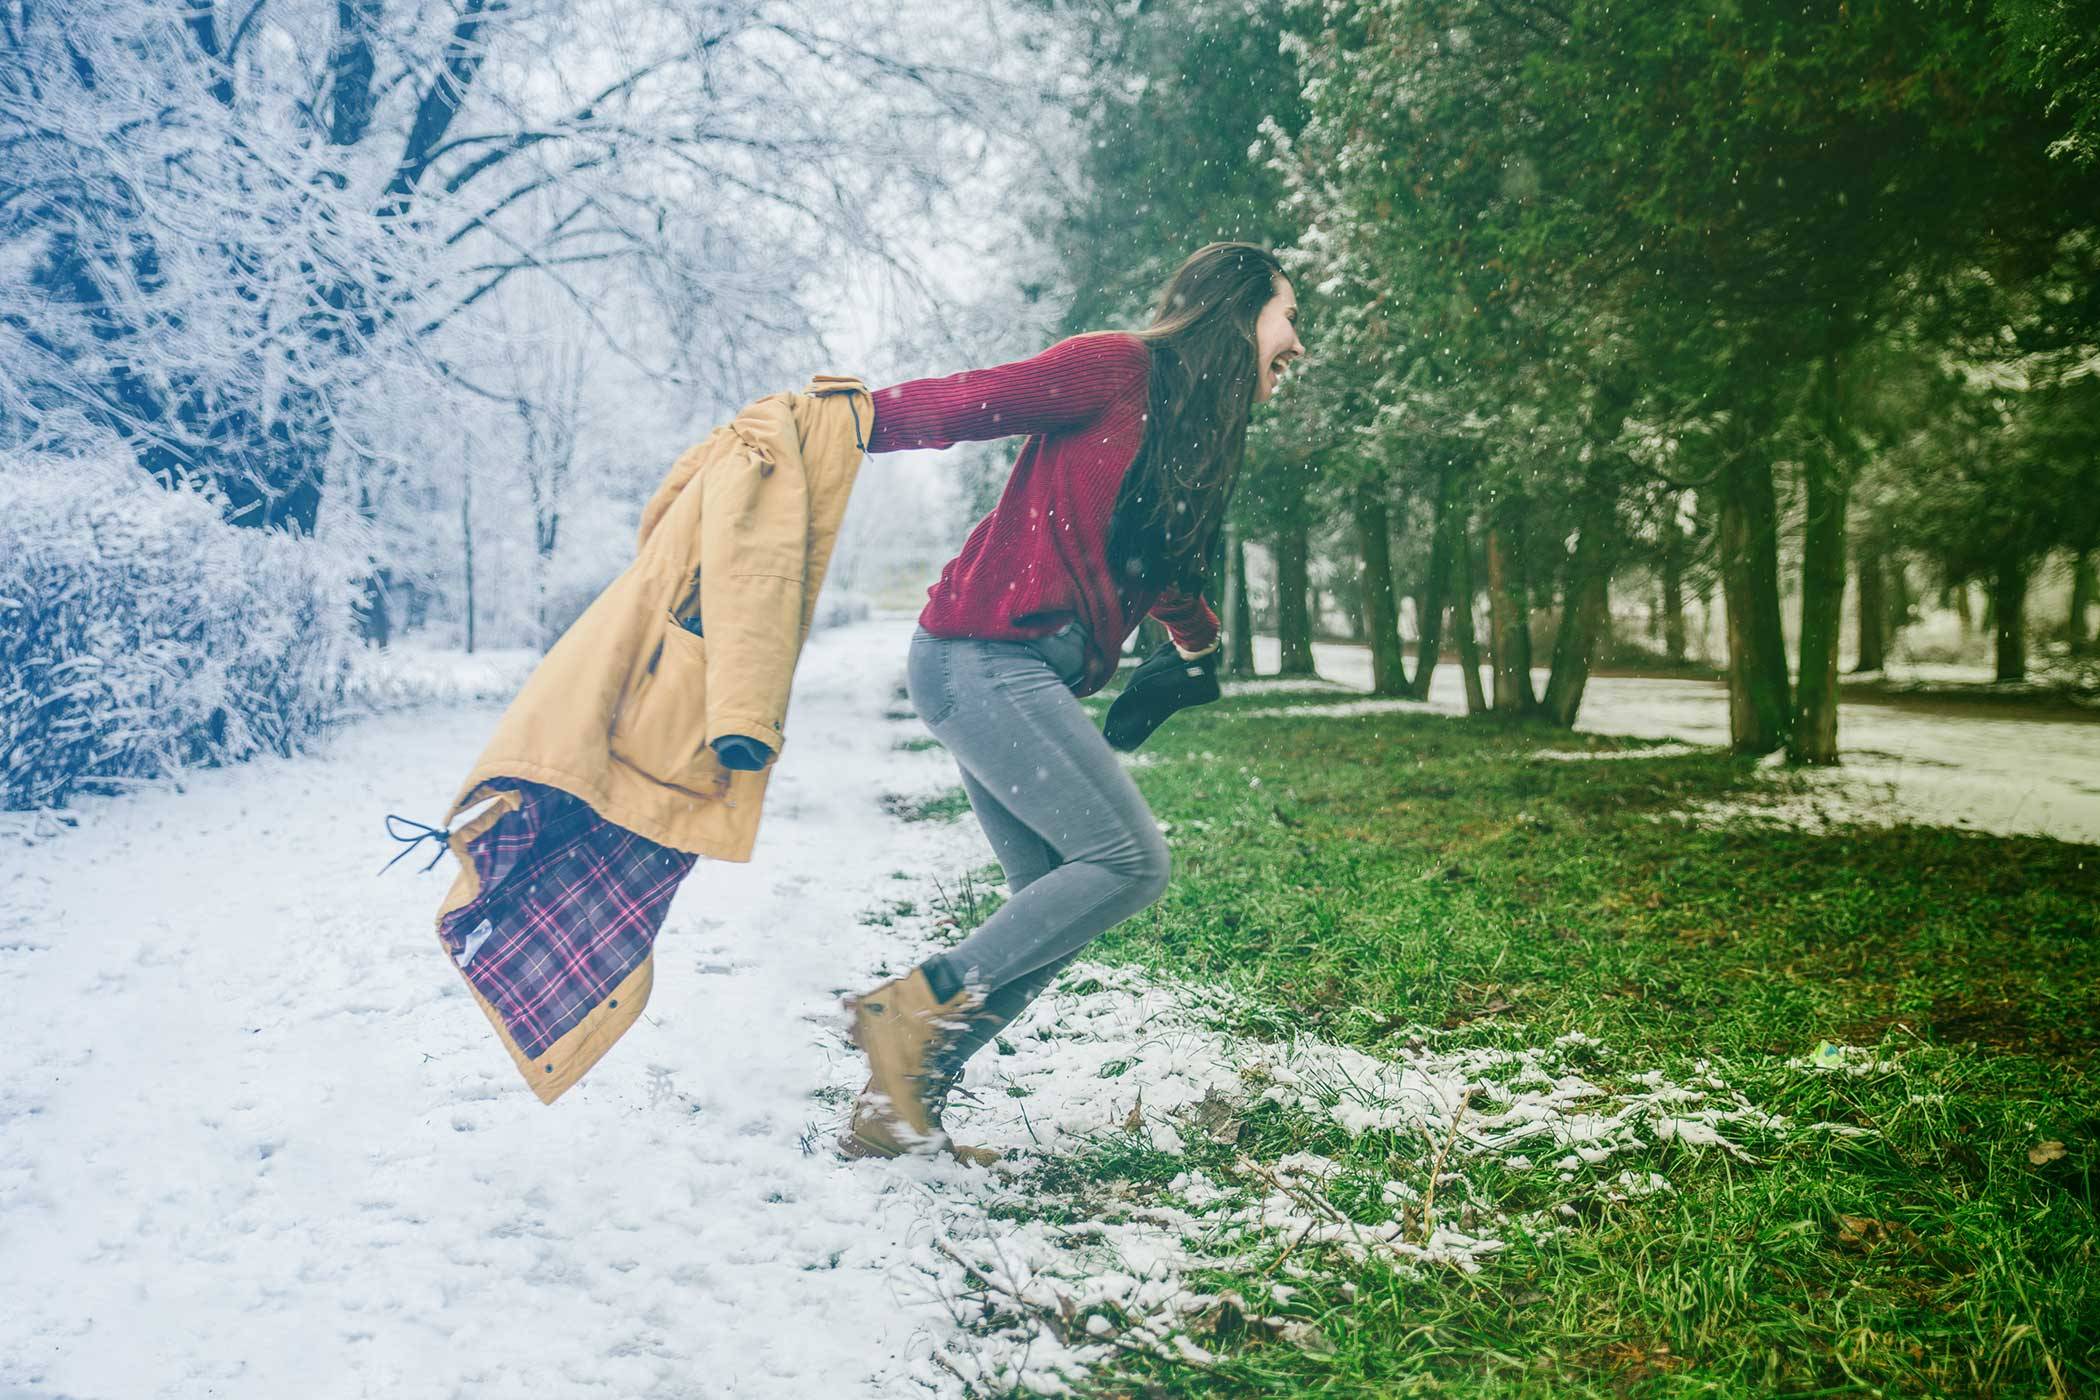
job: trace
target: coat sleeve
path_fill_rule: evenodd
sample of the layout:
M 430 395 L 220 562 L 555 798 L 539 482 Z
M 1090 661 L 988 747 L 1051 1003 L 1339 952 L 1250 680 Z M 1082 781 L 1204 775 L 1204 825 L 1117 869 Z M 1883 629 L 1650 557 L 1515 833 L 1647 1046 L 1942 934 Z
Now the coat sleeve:
M 1030 358 L 942 377 L 910 380 L 873 393 L 875 422 L 866 447 L 870 453 L 922 448 L 945 448 L 956 442 L 1053 433 L 1079 428 L 1131 393 L 1144 394 L 1149 370 L 1149 350 L 1136 336 L 1114 332 L 1092 332 L 1066 338 Z
M 1177 649 L 1186 656 L 1201 655 L 1217 646 L 1222 625 L 1202 595 L 1187 594 L 1169 586 L 1147 612 L 1166 626 Z
M 703 492 L 699 543 L 701 616 L 706 646 L 705 744 L 727 735 L 746 735 L 767 744 L 777 757 L 785 742 L 782 729 L 804 618 L 804 590 L 809 512 L 806 486 L 798 467 L 779 467 L 741 441 L 710 464 L 697 485 Z

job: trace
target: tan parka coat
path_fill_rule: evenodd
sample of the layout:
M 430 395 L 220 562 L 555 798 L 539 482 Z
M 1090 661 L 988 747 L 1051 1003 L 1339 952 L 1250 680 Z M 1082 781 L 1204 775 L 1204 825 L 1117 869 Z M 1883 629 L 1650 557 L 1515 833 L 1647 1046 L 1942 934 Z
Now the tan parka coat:
M 521 803 L 517 791 L 486 786 L 492 778 L 521 778 L 572 793 L 610 822 L 674 849 L 739 862 L 751 859 L 771 769 L 738 772 L 721 766 L 710 745 L 724 735 L 750 735 L 782 755 L 791 682 L 873 422 L 872 396 L 858 378 L 818 374 L 800 393 L 780 392 L 755 400 L 676 461 L 641 514 L 637 556 L 548 651 L 506 711 L 447 813 L 447 843 L 461 867 L 437 918 L 474 901 L 480 882 L 468 845 Z M 537 1094 L 548 1102 L 580 1077 L 640 1013 L 652 978 L 647 960 L 553 1048 L 527 1062 L 492 1006 L 475 994 Z M 698 617 L 704 636 L 681 624 Z

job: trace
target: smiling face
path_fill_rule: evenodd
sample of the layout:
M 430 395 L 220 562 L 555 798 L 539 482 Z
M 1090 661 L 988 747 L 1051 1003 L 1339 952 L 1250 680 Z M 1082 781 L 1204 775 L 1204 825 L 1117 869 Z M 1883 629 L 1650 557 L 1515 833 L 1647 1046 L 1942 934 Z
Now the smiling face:
M 1260 370 L 1255 396 L 1255 402 L 1267 401 L 1277 388 L 1283 370 L 1289 363 L 1306 352 L 1298 337 L 1296 325 L 1298 310 L 1294 292 L 1287 278 L 1278 273 L 1273 280 L 1274 293 L 1259 315 L 1255 329 Z

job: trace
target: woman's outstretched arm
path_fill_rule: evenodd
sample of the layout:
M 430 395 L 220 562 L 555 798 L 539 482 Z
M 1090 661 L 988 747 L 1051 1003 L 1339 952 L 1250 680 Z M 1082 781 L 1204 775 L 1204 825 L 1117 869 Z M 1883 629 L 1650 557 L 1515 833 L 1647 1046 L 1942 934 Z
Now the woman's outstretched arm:
M 875 423 L 868 439 L 868 452 L 947 447 L 956 442 L 1065 431 L 1082 427 L 1134 390 L 1141 394 L 1149 371 L 1149 351 L 1138 337 L 1118 332 L 1091 332 L 1069 337 L 1026 359 L 942 377 L 906 381 L 874 392 Z
M 1201 594 L 1187 594 L 1169 585 L 1148 611 L 1148 615 L 1165 624 L 1178 651 L 1185 657 L 1192 659 L 1217 648 L 1222 624 Z

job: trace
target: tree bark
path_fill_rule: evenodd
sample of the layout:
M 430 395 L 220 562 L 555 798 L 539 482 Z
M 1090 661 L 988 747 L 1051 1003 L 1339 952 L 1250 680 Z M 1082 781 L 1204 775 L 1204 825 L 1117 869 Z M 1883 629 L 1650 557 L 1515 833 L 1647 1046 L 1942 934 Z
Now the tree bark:
M 1608 621 L 1610 579 L 1616 551 L 1617 524 L 1613 494 L 1605 480 L 1588 481 L 1580 511 L 1577 542 L 1568 562 L 1562 610 L 1556 635 L 1552 668 L 1540 711 L 1558 726 L 1573 728 L 1599 637 Z
M 1876 543 L 1870 540 L 1862 542 L 1856 565 L 1858 650 L 1855 671 L 1861 673 L 1879 672 L 1886 667 L 1886 629 L 1889 611 L 1883 557 Z
M 461 517 L 463 551 L 465 607 L 464 651 L 470 655 L 475 651 L 476 637 L 475 627 L 476 621 L 475 577 L 473 553 L 473 530 L 471 516 L 472 490 L 472 476 L 470 471 L 464 478 Z
M 1501 713 L 1527 713 L 1537 704 L 1530 676 L 1531 657 L 1528 603 L 1518 549 L 1514 509 L 1504 508 L 1490 525 L 1487 538 L 1487 557 L 1493 675 L 1492 708 Z
M 1664 532 L 1662 560 L 1663 632 L 1666 657 L 1673 664 L 1682 664 L 1686 659 L 1683 575 L 1686 540 L 1677 516 L 1677 496 L 1669 497 L 1669 510 L 1663 526 Z
M 2094 550 L 2088 549 L 2078 553 L 2073 559 L 2071 592 L 2067 633 L 2070 651 L 2074 655 L 2085 655 L 2092 649 L 2093 635 L 2088 626 L 2088 617 L 2097 592 Z
M 1224 668 L 1228 676 L 1244 678 L 1254 676 L 1252 608 L 1247 591 L 1245 543 L 1236 527 L 1227 527 L 1227 566 L 1223 610 L 1225 627 Z
M 2027 561 L 2016 553 L 2007 552 L 1998 562 L 1991 591 L 1996 635 L 1996 680 L 2017 681 L 2026 679 L 2026 657 L 2024 619 L 2024 605 L 2029 580 Z
M 374 40 L 382 33 L 382 0 L 337 0 L 337 28 L 329 59 L 331 81 L 329 85 L 329 143 L 339 149 L 359 145 L 368 134 L 376 104 L 374 86 L 376 67 Z
M 1902 553 L 1884 550 L 1881 554 L 1881 574 L 1886 600 L 1884 612 L 1884 638 L 1885 660 L 1887 650 L 1893 647 L 1910 620 L 1914 597 L 1911 591 L 1905 559 Z
M 1540 707 L 1545 717 L 1561 727 L 1573 727 L 1601 635 L 1609 628 L 1609 587 L 1620 544 L 1617 508 L 1619 457 L 1612 445 L 1624 427 L 1637 387 L 1629 365 L 1614 366 L 1599 382 L 1587 429 L 1588 458 L 1582 472 L 1577 509 L 1577 540 L 1563 573 L 1562 604 L 1548 685 Z
M 390 645 L 392 637 L 392 600 L 395 588 L 391 569 L 381 568 L 368 575 L 362 583 L 360 596 L 353 606 L 353 613 L 363 639 L 382 649 Z
M 1730 727 L 1732 748 L 1738 753 L 1765 754 L 1784 746 L 1789 713 L 1789 688 L 1778 592 L 1777 511 L 1771 468 L 1745 434 L 1730 444 L 1731 457 L 1720 470 L 1719 542 L 1729 656 Z
M 1789 758 L 1795 763 L 1826 764 L 1838 762 L 1838 651 L 1845 572 L 1845 521 L 1849 492 L 1845 465 L 1836 455 L 1840 449 L 1830 446 L 1809 455 L 1805 464 L 1806 500 L 1803 545 L 1799 672 L 1789 738 Z
M 403 610 L 402 632 L 418 632 L 427 626 L 429 609 L 434 597 L 432 593 L 423 589 L 412 580 L 402 579 L 395 584 L 395 590 L 402 596 Z
M 1364 566 L 1363 608 L 1372 664 L 1373 695 L 1402 696 L 1407 690 L 1398 605 L 1391 559 L 1389 511 L 1385 502 L 1369 492 L 1359 498 L 1353 517 Z
M 1456 472 L 1448 467 L 1439 475 L 1433 507 L 1431 553 L 1423 583 L 1416 597 L 1418 642 L 1415 669 L 1406 686 L 1406 697 L 1417 700 L 1427 700 L 1442 647 L 1443 618 L 1450 567 L 1452 501 Z
M 1309 527 L 1302 522 L 1286 525 L 1278 536 L 1276 555 L 1276 609 L 1281 658 L 1279 676 L 1309 676 L 1315 674 L 1308 603 Z
M 1489 708 L 1480 677 L 1481 658 L 1475 633 L 1474 619 L 1470 529 L 1467 511 L 1460 507 L 1452 512 L 1451 588 L 1453 625 L 1469 715 L 1484 713 Z

